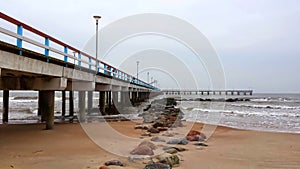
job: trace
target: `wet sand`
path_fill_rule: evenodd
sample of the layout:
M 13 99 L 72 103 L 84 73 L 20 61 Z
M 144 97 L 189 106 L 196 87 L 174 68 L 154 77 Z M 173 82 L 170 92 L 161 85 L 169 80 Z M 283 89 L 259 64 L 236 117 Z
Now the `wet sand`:
M 0 169 L 12 169 L 10 168 L 31 169 L 39 168 L 48 169 L 73 168 L 84 169 L 93 168 L 97 169 L 107 161 L 116 159 L 125 163 L 126 167 L 110 167 L 111 169 L 118 168 L 134 168 L 141 169 L 146 165 L 141 161 L 130 162 L 127 158 L 113 154 L 99 147 L 94 141 L 110 141 L 112 148 L 116 148 L 124 153 L 133 148 L 135 144 L 127 142 L 125 138 L 139 142 L 141 141 L 140 135 L 143 131 L 133 129 L 136 122 L 114 122 L 109 125 L 123 136 L 119 139 L 114 139 L 107 136 L 113 130 L 101 130 L 103 123 L 99 124 L 90 124 L 96 126 L 94 133 L 102 133 L 98 137 L 91 140 L 82 128 L 80 124 L 56 124 L 54 130 L 43 130 L 44 124 L 30 124 L 10 125 L 0 124 Z M 180 166 L 175 168 L 181 169 L 218 168 L 232 169 L 237 168 L 300 168 L 300 134 L 277 133 L 253 131 L 240 130 L 223 127 L 217 127 L 214 133 L 207 141 L 208 147 L 197 147 L 191 143 L 183 147 L 189 150 L 178 154 L 182 159 Z M 203 125 L 197 124 L 192 127 L 199 130 Z

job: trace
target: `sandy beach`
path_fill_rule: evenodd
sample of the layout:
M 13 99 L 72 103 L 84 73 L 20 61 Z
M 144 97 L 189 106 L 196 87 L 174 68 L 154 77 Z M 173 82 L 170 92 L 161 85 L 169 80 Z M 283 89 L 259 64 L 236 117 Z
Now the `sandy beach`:
M 20 169 L 27 169 L 42 168 L 46 169 L 61 168 L 77 168 L 81 169 L 94 168 L 98 168 L 103 165 L 107 161 L 116 159 L 122 161 L 126 167 L 117 167 L 113 166 L 109 168 L 135 168 L 142 169 L 146 165 L 141 161 L 130 162 L 127 158 L 113 154 L 101 148 L 90 139 L 79 124 L 56 124 L 54 130 L 43 130 L 44 124 L 36 124 L 6 125 L 2 124 L 0 127 L 0 168 L 3 169 L 15 168 Z M 233 129 L 225 127 L 217 127 L 214 133 L 207 141 L 208 147 L 197 147 L 191 143 L 182 147 L 187 148 L 188 151 L 178 153 L 182 160 L 178 169 L 219 168 L 299 168 L 300 164 L 300 134 L 294 134 L 276 133 L 253 131 L 249 131 Z M 141 130 L 133 130 L 135 122 L 113 122 L 109 125 L 120 133 L 137 140 L 140 139 Z M 197 124 L 192 127 L 196 129 L 201 128 L 202 124 Z M 128 150 L 128 146 L 124 140 L 123 148 Z M 109 132 L 111 131 L 101 131 L 101 133 Z

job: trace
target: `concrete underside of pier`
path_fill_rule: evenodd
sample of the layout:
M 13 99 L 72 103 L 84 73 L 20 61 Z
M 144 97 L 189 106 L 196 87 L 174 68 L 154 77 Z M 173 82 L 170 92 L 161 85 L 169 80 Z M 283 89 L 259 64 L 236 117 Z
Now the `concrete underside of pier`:
M 39 109 L 38 114 L 41 115 L 41 120 L 46 122 L 46 129 L 52 129 L 54 124 L 54 101 L 55 91 L 69 91 L 69 100 L 70 110 L 69 115 L 74 117 L 74 106 L 73 97 L 74 91 L 79 92 L 79 108 L 80 120 L 84 121 L 86 113 L 92 109 L 92 92 L 100 92 L 99 99 L 99 109 L 104 115 L 110 112 L 106 112 L 107 107 L 111 107 L 113 103 L 127 103 L 131 101 L 134 104 L 140 100 L 144 100 L 148 98 L 136 98 L 136 92 L 147 93 L 152 92 L 148 88 L 130 83 L 126 81 L 101 74 L 96 75 L 93 71 L 85 69 L 80 69 L 75 65 L 70 64 L 67 67 L 65 62 L 53 59 L 48 62 L 45 56 L 22 48 L 22 56 L 19 55 L 19 49 L 12 45 L 3 46 L 0 42 L 0 90 L 3 90 L 3 121 L 4 123 L 8 122 L 9 104 L 9 90 L 26 90 L 39 91 L 38 104 Z M 65 116 L 65 100 L 66 94 L 63 94 L 63 113 Z M 88 99 L 88 110 L 86 110 L 85 100 Z M 86 92 L 89 92 L 88 97 L 85 97 Z M 134 98 L 129 98 L 128 95 L 134 96 Z

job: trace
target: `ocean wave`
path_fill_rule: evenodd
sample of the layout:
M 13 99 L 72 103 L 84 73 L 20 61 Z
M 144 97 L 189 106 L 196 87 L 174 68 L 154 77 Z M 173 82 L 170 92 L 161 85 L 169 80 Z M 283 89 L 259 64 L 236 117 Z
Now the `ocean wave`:
M 253 102 L 260 102 L 258 103 L 263 102 L 285 102 L 296 103 L 300 103 L 300 100 L 299 99 L 291 98 L 275 97 L 267 97 L 263 98 L 251 98 L 250 101 Z
M 252 116 L 271 116 L 275 116 L 292 117 L 300 117 L 300 113 L 288 112 L 277 112 L 259 111 L 261 112 L 253 111 L 247 111 L 231 110 L 227 110 L 209 109 L 198 108 L 194 108 L 190 111 L 187 109 L 186 109 L 182 112 L 186 113 L 196 111 L 206 112 L 211 113 L 220 113 L 226 115 L 235 115 Z
M 12 100 L 36 100 L 39 98 L 36 96 L 31 96 L 33 97 L 26 96 L 22 97 L 24 96 L 16 96 L 18 97 L 13 97 Z
M 258 105 L 242 104 L 231 104 L 231 106 L 240 107 L 254 108 L 267 109 L 284 109 L 293 110 L 300 109 L 300 107 L 298 106 L 293 106 L 277 105 Z

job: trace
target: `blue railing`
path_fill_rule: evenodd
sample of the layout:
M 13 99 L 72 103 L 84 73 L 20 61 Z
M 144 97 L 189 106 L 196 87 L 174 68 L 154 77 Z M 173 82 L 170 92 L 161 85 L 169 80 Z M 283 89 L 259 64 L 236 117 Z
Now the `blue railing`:
M 50 53 L 58 55 L 63 56 L 63 59 L 59 58 L 66 64 L 65 66 L 67 67 L 72 64 L 75 66 L 86 68 L 101 74 L 104 74 L 111 77 L 115 79 L 121 80 L 137 85 L 148 88 L 148 89 L 159 90 L 159 89 L 132 76 L 110 65 L 99 60 L 92 56 L 69 45 L 61 41 L 38 30 L 34 28 L 11 17 L 0 12 L 0 16 L 3 20 L 16 26 L 17 26 L 17 33 L 11 31 L 3 28 L 1 25 L 0 32 L 5 35 L 16 38 L 17 40 L 16 46 L 21 49 L 23 48 L 24 42 L 35 46 L 43 49 L 45 52 L 41 53 L 47 57 L 47 63 L 52 57 Z M 26 31 L 30 32 L 44 39 L 44 43 L 42 43 L 24 36 L 25 32 Z M 51 44 L 55 44 L 62 47 L 63 51 L 51 46 Z M 18 54 L 22 55 L 22 49 Z M 73 51 L 73 55 L 69 54 Z

